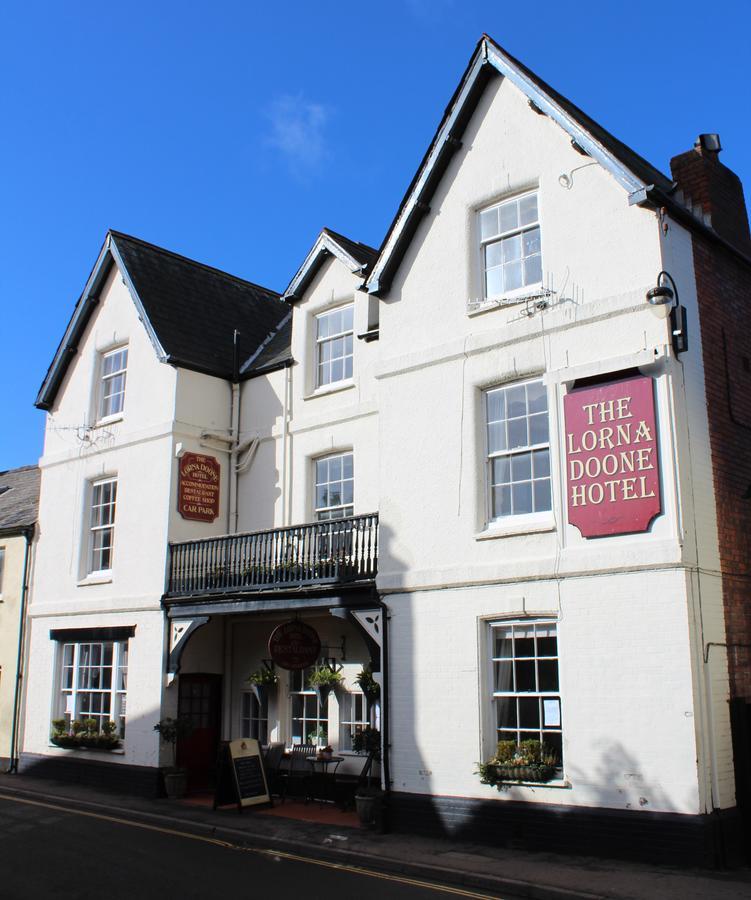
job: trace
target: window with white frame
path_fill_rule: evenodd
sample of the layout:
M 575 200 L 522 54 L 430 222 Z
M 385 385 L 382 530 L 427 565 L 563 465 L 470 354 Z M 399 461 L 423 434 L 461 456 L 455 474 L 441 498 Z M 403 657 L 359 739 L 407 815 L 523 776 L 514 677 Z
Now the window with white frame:
M 547 392 L 540 379 L 491 389 L 485 392 L 485 403 L 488 482 L 489 488 L 489 516 L 492 521 L 506 517 L 548 511 L 552 510 L 550 455 Z
M 509 623 L 500 622 L 491 624 L 492 701 L 496 726 L 496 740 L 512 740 L 518 743 L 527 740 L 538 740 L 555 752 L 558 762 L 562 766 L 562 727 L 557 630 L 556 623 L 548 621 L 530 621 Z
M 88 569 L 89 573 L 108 571 L 112 568 L 112 562 L 114 543 L 114 532 L 117 486 L 117 481 L 114 477 L 93 482 L 91 486 L 91 500 L 89 534 L 89 556 Z
M 96 720 L 98 732 L 109 721 L 115 722 L 120 736 L 124 737 L 125 731 L 128 653 L 128 641 L 104 641 L 100 642 L 68 643 L 62 644 L 61 693 L 62 714 L 69 726 L 72 721 Z
M 291 703 L 291 735 L 293 744 L 314 744 L 327 745 L 329 738 L 328 708 L 329 696 L 322 705 L 317 693 L 308 686 L 307 681 L 310 669 L 291 671 L 290 695 Z
M 353 454 L 349 452 L 321 458 L 315 461 L 315 517 L 318 522 L 342 518 L 353 515 L 353 495 L 354 487 Z
M 505 201 L 479 212 L 479 225 L 483 278 L 484 299 L 498 298 L 525 287 L 540 284 L 542 280 L 541 243 L 537 195 L 533 193 Z
M 268 697 L 264 696 L 260 701 L 254 692 L 248 691 L 242 693 L 241 700 L 241 737 L 256 739 L 263 745 L 268 744 Z
M 121 413 L 124 406 L 128 352 L 128 347 L 121 347 L 102 354 L 99 411 L 99 418 L 103 419 Z
M 349 692 L 341 694 L 339 707 L 340 727 L 340 735 L 339 750 L 352 751 L 352 742 L 354 735 L 363 731 L 369 724 L 367 705 L 365 695 L 361 692 Z
M 353 372 L 353 304 L 316 316 L 316 387 L 320 387 L 352 378 Z

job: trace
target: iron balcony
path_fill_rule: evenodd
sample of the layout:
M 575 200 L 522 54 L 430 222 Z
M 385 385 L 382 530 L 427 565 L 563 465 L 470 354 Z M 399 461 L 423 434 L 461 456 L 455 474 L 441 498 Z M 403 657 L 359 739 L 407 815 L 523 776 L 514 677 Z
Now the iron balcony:
M 166 597 L 174 598 L 233 593 L 252 593 L 290 588 L 311 587 L 374 581 L 377 570 L 378 542 L 378 513 L 362 515 L 262 531 L 221 536 L 189 541 L 170 543 Z

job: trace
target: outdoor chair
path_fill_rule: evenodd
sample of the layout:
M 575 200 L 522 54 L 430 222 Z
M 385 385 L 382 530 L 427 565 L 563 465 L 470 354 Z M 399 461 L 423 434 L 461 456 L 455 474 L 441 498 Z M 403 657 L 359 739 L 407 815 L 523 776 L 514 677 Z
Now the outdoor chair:
M 368 786 L 376 756 L 375 752 L 369 752 L 359 774 L 345 774 L 337 775 L 336 782 L 336 800 L 342 811 L 354 808 L 354 798 L 358 788 Z M 380 787 L 380 777 L 376 781 L 376 785 Z
M 279 770 L 279 794 L 283 803 L 288 795 L 304 797 L 308 781 L 311 774 L 311 769 L 305 759 L 316 755 L 317 749 L 313 744 L 297 744 L 292 747 L 287 757 L 287 764 L 285 768 Z
M 279 794 L 280 790 L 280 769 L 285 749 L 284 743 L 273 743 L 268 746 L 264 756 L 264 766 L 270 795 Z

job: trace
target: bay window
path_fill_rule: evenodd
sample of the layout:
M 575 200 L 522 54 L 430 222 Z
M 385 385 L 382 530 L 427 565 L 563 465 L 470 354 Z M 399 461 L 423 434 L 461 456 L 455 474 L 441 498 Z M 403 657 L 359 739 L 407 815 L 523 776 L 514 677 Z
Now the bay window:
M 62 654 L 60 688 L 61 717 L 66 719 L 68 726 L 74 721 L 95 720 L 99 733 L 107 722 L 112 721 L 117 725 L 117 733 L 123 738 L 125 733 L 128 654 L 128 641 L 94 641 L 62 644 Z

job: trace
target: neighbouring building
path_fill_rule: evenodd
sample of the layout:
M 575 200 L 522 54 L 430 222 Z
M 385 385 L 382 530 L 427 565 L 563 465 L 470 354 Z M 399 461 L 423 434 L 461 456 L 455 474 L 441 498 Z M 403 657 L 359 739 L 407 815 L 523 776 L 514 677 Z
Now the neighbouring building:
M 0 472 L 0 767 L 4 770 L 16 768 L 21 741 L 26 612 L 29 586 L 32 570 L 40 476 L 38 466 L 27 466 Z
M 23 770 L 62 773 L 154 791 L 161 750 L 153 725 L 164 715 L 189 715 L 197 728 L 177 749 L 197 788 L 210 782 L 218 738 L 245 736 L 291 744 L 326 740 L 358 771 L 352 738 L 368 724 L 380 728 L 390 827 L 559 850 L 722 862 L 737 852 L 749 803 L 749 710 L 751 706 L 751 618 L 746 600 L 751 503 L 748 311 L 751 247 L 741 184 L 719 159 L 719 137 L 705 133 L 662 174 L 493 42 L 482 37 L 378 251 L 324 228 L 282 296 L 117 232 L 109 233 L 36 401 L 48 413 L 39 516 L 41 534 L 34 578 Z M 305 669 L 279 667 L 273 691 L 255 692 L 247 676 L 278 657 L 279 646 L 328 663 L 344 680 L 329 697 L 310 688 Z M 50 720 L 116 722 L 121 748 L 84 755 L 50 744 Z M 547 780 L 536 782 L 532 765 L 510 777 L 500 761 L 485 771 L 505 789 L 481 782 L 476 765 L 534 739 L 549 748 Z M 380 703 L 369 703 L 356 678 L 368 666 L 381 688 Z

